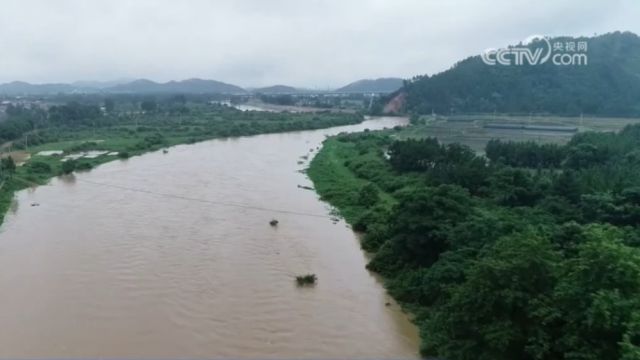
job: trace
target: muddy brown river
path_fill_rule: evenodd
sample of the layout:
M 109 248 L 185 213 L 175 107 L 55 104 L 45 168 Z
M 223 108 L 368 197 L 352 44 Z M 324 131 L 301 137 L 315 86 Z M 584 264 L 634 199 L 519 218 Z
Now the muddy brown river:
M 418 331 L 386 293 L 379 280 L 365 269 L 366 259 L 353 232 L 342 221 L 332 222 L 327 204 L 320 201 L 315 192 L 297 187 L 312 185 L 301 171 L 309 162 L 298 163 L 329 134 L 394 126 L 407 121 L 400 118 L 377 118 L 358 125 L 321 130 L 215 140 L 170 148 L 168 153 L 157 152 L 106 164 L 89 172 L 52 180 L 48 185 L 20 192 L 0 231 L 0 358 L 258 358 L 362 359 L 381 358 L 405 359 L 418 357 Z M 295 274 L 316 273 L 319 281 L 314 288 L 300 288 L 295 286 Z M 280 221 L 275 229 L 268 224 L 273 217 Z

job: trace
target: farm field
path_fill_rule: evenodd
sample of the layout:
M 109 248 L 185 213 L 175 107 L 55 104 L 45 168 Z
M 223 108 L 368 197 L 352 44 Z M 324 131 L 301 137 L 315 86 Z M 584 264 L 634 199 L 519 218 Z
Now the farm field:
M 549 116 L 462 115 L 454 116 L 423 116 L 413 120 L 414 126 L 408 127 L 395 134 L 399 139 L 431 137 L 435 137 L 444 143 L 458 142 L 469 146 L 477 152 L 483 152 L 487 142 L 492 139 L 519 141 L 534 141 L 542 143 L 555 143 L 562 144 L 568 142 L 576 132 L 595 131 L 619 131 L 627 125 L 640 123 L 640 118 L 567 117 Z M 504 125 L 514 128 L 497 128 Z

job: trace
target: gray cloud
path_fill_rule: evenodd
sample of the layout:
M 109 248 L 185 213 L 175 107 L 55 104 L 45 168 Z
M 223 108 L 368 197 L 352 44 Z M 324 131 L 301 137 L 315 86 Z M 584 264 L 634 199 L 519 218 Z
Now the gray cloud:
M 414 75 L 442 71 L 456 61 L 485 49 L 519 42 L 531 34 L 558 35 L 589 35 L 619 30 L 640 31 L 640 4 L 635 0 L 547 0 L 543 1 L 503 0 L 482 1 L 474 0 L 211 0 L 114 0 L 106 1 L 58 0 L 3 0 L 0 10 L 0 81 L 65 82 L 83 79 L 102 80 L 143 77 L 161 81 L 194 77 L 217 79 L 245 86 L 259 86 L 280 83 L 320 88 L 341 85 L 356 79 L 387 76 L 410 77 Z

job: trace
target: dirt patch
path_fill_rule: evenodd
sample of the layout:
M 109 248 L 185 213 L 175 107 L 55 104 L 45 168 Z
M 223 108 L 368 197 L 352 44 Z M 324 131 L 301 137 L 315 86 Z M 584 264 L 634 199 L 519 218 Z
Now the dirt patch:
M 402 92 L 401 92 L 393 98 L 384 106 L 383 113 L 386 114 L 395 114 L 400 113 L 404 106 L 406 98 L 406 93 Z
M 25 163 L 31 156 L 32 155 L 28 152 L 24 151 L 12 151 L 14 152 L 3 153 L 0 157 L 1 158 L 3 158 L 12 157 L 16 165 L 21 165 Z

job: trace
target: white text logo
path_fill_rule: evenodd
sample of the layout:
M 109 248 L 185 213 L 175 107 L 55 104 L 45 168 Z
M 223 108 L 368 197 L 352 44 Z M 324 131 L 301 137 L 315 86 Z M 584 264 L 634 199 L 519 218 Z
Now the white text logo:
M 554 65 L 563 66 L 569 66 L 573 65 L 580 66 L 589 64 L 587 55 L 588 45 L 586 41 L 557 41 L 552 44 L 547 37 L 533 37 L 527 46 L 511 47 L 503 49 L 489 49 L 483 52 L 481 56 L 484 63 L 488 65 L 498 65 L 507 66 L 514 65 L 518 66 L 527 65 L 542 65 L 550 60 Z

